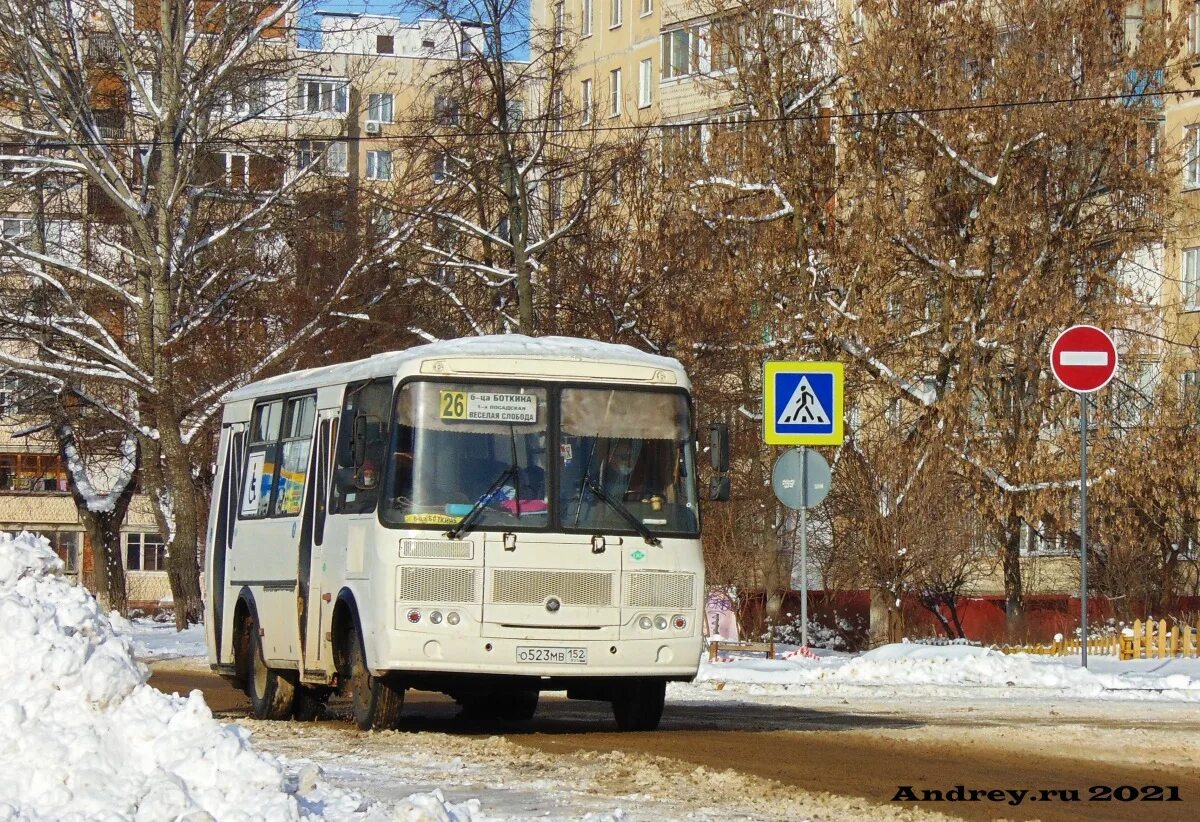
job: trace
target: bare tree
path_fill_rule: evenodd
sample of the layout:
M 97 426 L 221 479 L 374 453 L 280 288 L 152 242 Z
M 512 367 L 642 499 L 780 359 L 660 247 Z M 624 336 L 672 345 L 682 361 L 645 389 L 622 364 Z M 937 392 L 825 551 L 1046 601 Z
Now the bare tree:
M 512 330 L 527 334 L 544 333 L 559 305 L 559 286 L 570 279 L 569 264 L 591 240 L 592 222 L 621 186 L 621 173 L 638 157 L 641 137 L 600 133 L 590 111 L 584 111 L 564 87 L 573 65 L 575 45 L 562 31 L 540 29 L 530 18 L 528 5 L 517 0 L 418 0 L 410 4 L 424 13 L 461 21 L 460 58 L 431 73 L 430 94 L 419 100 L 412 121 L 420 135 L 411 149 L 432 171 L 437 184 L 418 210 L 425 220 L 424 247 L 429 262 L 424 284 L 455 310 L 457 333 L 476 334 Z
M 8 23 L 0 36 L 0 94 L 20 100 L 27 115 L 2 121 L 6 185 L 30 197 L 52 185 L 60 193 L 62 242 L 44 253 L 27 243 L 3 240 L 0 249 L 12 295 L 0 308 L 0 321 L 18 345 L 0 349 L 0 363 L 55 380 L 87 384 L 94 408 L 137 439 L 143 479 L 169 550 L 168 572 L 180 627 L 201 615 L 197 549 L 203 530 L 210 447 L 208 432 L 225 390 L 294 361 L 320 332 L 355 312 L 363 278 L 402 243 L 403 224 L 381 234 L 372 248 L 357 248 L 334 275 L 303 283 L 294 276 L 304 237 L 293 232 L 298 192 L 312 187 L 325 157 L 319 152 L 291 173 L 281 125 L 289 115 L 288 78 L 296 68 L 284 32 L 301 11 L 299 1 L 259 2 L 164 0 L 158 3 L 91 0 L 69 4 L 0 0 L 0 14 Z

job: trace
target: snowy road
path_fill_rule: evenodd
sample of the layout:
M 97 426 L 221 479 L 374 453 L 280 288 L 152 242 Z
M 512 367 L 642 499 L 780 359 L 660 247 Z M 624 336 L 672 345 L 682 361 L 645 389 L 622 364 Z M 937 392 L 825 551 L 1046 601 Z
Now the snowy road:
M 341 718 L 308 725 L 248 721 L 245 699 L 222 681 L 181 660 L 157 663 L 152 684 L 168 692 L 201 688 L 214 711 L 251 729 L 258 747 L 295 761 L 316 761 L 331 782 L 381 800 L 440 784 L 450 800 L 487 793 L 489 813 L 505 816 L 567 818 L 622 813 L 628 818 L 676 818 L 695 812 L 701 818 L 912 818 L 913 802 L 891 802 L 899 787 L 1081 791 L 1081 803 L 1027 796 L 1019 805 L 989 801 L 920 803 L 920 808 L 972 819 L 1195 819 L 1200 812 L 1200 707 L 1193 702 L 1096 701 L 987 695 L 896 698 L 869 688 L 848 689 L 837 695 L 730 692 L 710 683 L 673 687 L 661 731 L 648 734 L 616 734 L 606 705 L 545 697 L 534 721 L 521 725 L 469 723 L 456 718 L 457 707 L 438 695 L 410 692 L 402 728 L 396 733 L 360 734 Z M 1180 802 L 1088 802 L 1089 788 L 1101 786 L 1178 786 Z

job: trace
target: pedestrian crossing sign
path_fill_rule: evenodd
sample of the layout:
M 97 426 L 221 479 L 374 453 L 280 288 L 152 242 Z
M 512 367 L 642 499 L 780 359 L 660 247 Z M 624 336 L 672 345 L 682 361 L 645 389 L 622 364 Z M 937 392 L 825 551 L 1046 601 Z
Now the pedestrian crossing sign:
M 840 445 L 843 441 L 843 364 L 834 362 L 767 361 L 764 366 L 764 442 L 775 445 Z

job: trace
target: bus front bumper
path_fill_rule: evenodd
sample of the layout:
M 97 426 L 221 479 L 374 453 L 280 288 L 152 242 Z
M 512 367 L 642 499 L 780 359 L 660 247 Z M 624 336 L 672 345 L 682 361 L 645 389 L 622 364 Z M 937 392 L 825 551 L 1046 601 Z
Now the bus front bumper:
M 533 638 L 498 638 L 439 636 L 406 631 L 391 633 L 380 653 L 369 661 L 376 674 L 390 671 L 456 673 L 555 678 L 644 677 L 691 680 L 697 673 L 701 648 L 696 636 L 629 640 L 580 640 Z

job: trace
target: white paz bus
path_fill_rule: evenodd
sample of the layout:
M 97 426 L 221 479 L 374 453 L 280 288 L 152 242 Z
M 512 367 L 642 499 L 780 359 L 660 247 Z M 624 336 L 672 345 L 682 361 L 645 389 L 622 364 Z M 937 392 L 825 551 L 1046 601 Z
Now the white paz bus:
M 400 715 L 405 688 L 443 691 L 472 715 L 521 720 L 533 716 L 541 690 L 566 690 L 568 697 L 610 701 L 620 729 L 654 729 L 661 718 L 666 682 L 692 680 L 698 668 L 704 587 L 698 498 L 695 427 L 688 378 L 677 361 L 622 346 L 565 338 L 506 336 L 448 341 L 261 380 L 225 396 L 206 555 L 206 632 L 211 667 L 244 687 L 259 718 L 313 718 L 334 689 L 348 695 L 360 729 L 393 727 Z M 727 470 L 727 432 L 714 426 L 714 468 Z M 728 498 L 728 480 L 717 479 L 712 497 Z

